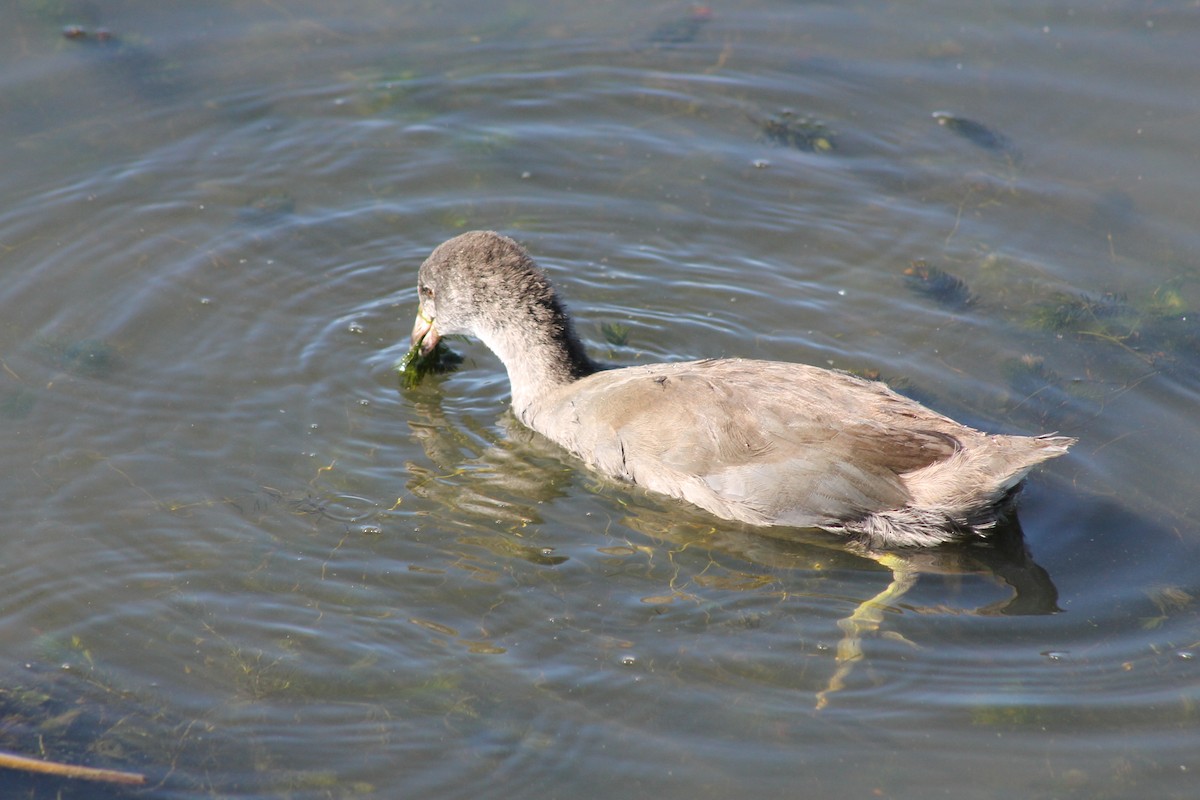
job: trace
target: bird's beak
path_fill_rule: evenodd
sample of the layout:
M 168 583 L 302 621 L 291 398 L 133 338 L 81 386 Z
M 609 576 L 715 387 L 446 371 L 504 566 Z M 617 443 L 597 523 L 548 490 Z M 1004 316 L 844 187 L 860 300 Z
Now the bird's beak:
M 411 336 L 411 343 L 415 346 L 419 345 L 421 356 L 429 355 L 440 340 L 440 335 L 435 326 L 433 319 L 426 316 L 423 307 L 419 307 Z

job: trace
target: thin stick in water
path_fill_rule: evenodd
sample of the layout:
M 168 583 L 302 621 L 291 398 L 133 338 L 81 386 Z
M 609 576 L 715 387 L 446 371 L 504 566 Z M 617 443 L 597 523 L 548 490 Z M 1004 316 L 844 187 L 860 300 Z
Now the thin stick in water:
M 71 778 L 131 785 L 140 785 L 146 783 L 146 778 L 142 774 L 72 765 L 32 758 L 0 751 L 0 768 L 7 768 Z

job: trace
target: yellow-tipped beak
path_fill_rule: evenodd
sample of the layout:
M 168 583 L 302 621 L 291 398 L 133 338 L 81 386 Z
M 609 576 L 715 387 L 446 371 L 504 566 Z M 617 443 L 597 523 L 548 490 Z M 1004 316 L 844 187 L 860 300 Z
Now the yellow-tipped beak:
M 411 343 L 415 346 L 420 345 L 421 356 L 428 355 L 436 346 L 440 339 L 440 335 L 435 327 L 434 320 L 426 316 L 423 308 L 419 307 L 411 336 Z

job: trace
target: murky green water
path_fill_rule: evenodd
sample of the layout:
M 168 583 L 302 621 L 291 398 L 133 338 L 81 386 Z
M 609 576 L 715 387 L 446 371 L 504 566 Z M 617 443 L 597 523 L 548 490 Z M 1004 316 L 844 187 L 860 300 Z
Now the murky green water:
M 750 2 L 699 13 L 685 5 L 508 3 L 232 2 L 185 4 L 19 0 L 0 11 L 0 130 L 4 146 L 0 216 L 0 750 L 146 774 L 150 789 L 132 790 L 0 772 L 0 795 L 34 798 L 728 797 L 743 793 L 841 797 L 1191 798 L 1200 768 L 1200 649 L 1195 406 L 1200 379 L 1200 165 L 1195 156 L 1198 15 L 1187 3 L 994 4 Z M 415 308 L 414 271 L 433 245 L 466 228 L 497 228 L 524 241 L 562 288 L 594 353 L 622 363 L 728 355 L 803 361 L 877 373 L 939 409 L 994 431 L 1071 433 L 1081 444 L 1032 478 L 1016 529 L 994 546 L 897 555 L 852 552 L 819 533 L 769 538 L 597 478 L 510 420 L 504 370 L 479 344 L 458 342 L 462 370 L 402 391 L 394 373 Z

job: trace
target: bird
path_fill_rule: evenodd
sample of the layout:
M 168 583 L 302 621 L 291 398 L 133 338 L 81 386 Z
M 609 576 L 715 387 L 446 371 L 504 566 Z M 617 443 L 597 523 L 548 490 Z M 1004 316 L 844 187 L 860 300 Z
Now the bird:
M 445 335 L 460 334 L 480 340 L 499 358 L 508 373 L 514 417 L 602 474 L 692 504 L 720 518 L 757 527 L 815 528 L 850 537 L 871 547 L 911 548 L 984 538 L 1010 510 L 1023 480 L 1036 464 L 1065 454 L 1077 439 L 1051 434 L 1032 436 L 988 434 L 955 421 L 876 382 L 841 371 L 797 363 L 741 358 L 720 358 L 616 367 L 603 366 L 589 357 L 560 295 L 521 244 L 495 231 L 469 231 L 439 244 L 419 267 L 417 283 L 419 306 L 411 337 L 413 348 L 427 356 Z

